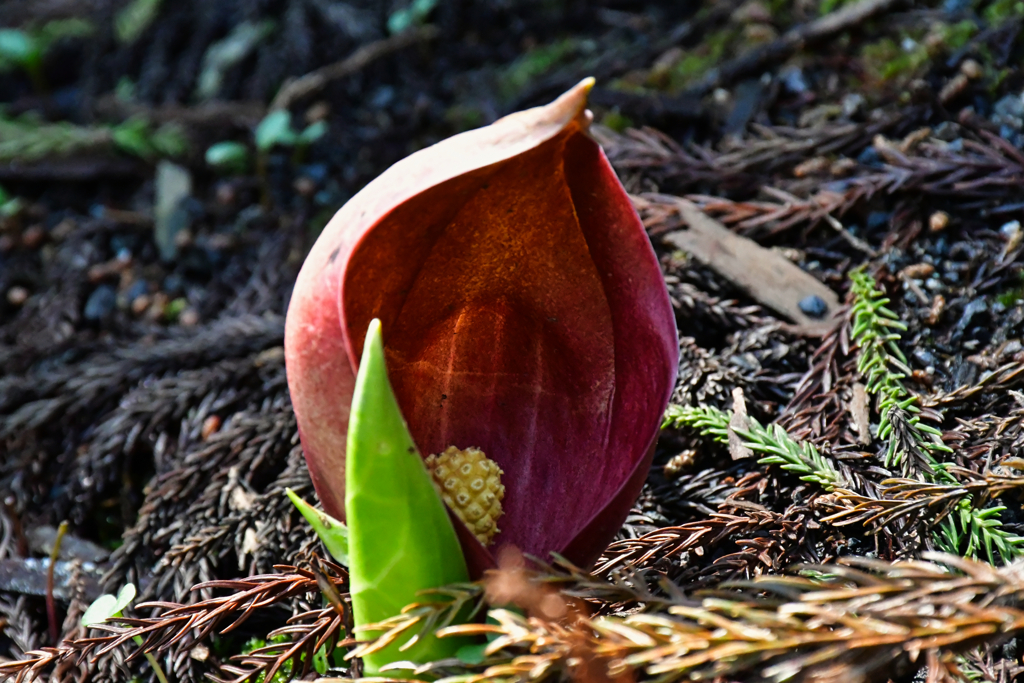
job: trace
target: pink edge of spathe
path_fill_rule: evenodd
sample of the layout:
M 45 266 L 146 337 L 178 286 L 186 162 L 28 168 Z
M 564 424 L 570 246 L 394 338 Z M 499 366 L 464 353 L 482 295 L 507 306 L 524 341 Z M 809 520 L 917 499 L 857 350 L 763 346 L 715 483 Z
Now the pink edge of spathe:
M 486 127 L 455 136 L 397 162 L 344 205 L 323 230 L 303 264 L 292 293 L 285 326 L 285 358 L 289 388 L 311 477 L 326 512 L 343 521 L 345 515 L 344 470 L 348 419 L 358 357 L 348 341 L 353 337 L 340 314 L 342 268 L 362 237 L 390 210 L 412 197 L 444 181 L 515 156 L 554 137 L 575 120 L 586 118 L 586 97 L 594 82 L 589 77 L 549 105 L 512 114 Z

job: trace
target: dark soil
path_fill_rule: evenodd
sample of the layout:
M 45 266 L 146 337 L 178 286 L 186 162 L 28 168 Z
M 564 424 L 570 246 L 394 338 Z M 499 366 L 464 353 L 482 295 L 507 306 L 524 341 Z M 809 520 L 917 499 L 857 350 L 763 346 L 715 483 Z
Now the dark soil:
M 80 612 L 95 596 L 133 581 L 144 599 L 194 603 L 193 585 L 305 563 L 320 545 L 282 493 L 286 486 L 313 500 L 288 397 L 281 345 L 289 291 L 305 253 L 331 215 L 369 180 L 414 150 L 520 109 L 549 101 L 587 75 L 599 79 L 592 98 L 598 137 L 645 218 L 677 310 L 683 359 L 674 403 L 732 409 L 732 389 L 742 388 L 751 415 L 819 446 L 873 493 L 884 476 L 908 474 L 882 466 L 883 440 L 859 432 L 850 408 L 860 382 L 847 311 L 836 311 L 832 333 L 808 337 L 707 265 L 661 242 L 679 223 L 664 195 L 686 196 L 723 224 L 781 253 L 844 297 L 852 270 L 865 265 L 905 324 L 906 384 L 954 452 L 947 460 L 978 474 L 1020 457 L 1024 408 L 1024 280 L 1022 268 L 1024 193 L 1023 5 L 1001 0 L 913 2 L 599 2 L 528 0 L 442 2 L 419 22 L 438 29 L 290 103 L 296 129 L 323 120 L 328 133 L 311 145 L 256 151 L 252 134 L 283 82 L 340 60 L 389 35 L 388 24 L 408 3 L 322 0 L 187 0 L 159 3 L 156 18 L 125 40 L 116 30 L 139 0 L 0 0 L 0 26 L 33 36 L 53 35 L 35 72 L 0 54 L 0 620 L 0 658 L 53 644 L 45 602 L 45 564 L 57 525 L 69 523 L 55 577 L 57 632 L 75 636 Z M 828 527 L 820 489 L 780 469 L 740 460 L 691 429 L 665 430 L 645 493 L 621 533 L 624 540 L 660 528 L 698 528 L 717 513 L 746 521 L 638 564 L 688 589 L 856 553 L 891 559 L 913 556 L 931 545 L 927 532 L 871 535 L 865 526 Z M 174 680 L 199 681 L 254 636 L 263 637 L 304 604 L 296 600 L 208 643 L 204 656 L 180 647 L 165 659 Z M 246 25 L 265 33 L 215 75 L 208 65 L 212 48 Z M 191 180 L 166 227 L 155 207 L 169 163 Z M 211 144 L 242 142 L 251 160 L 245 170 L 212 169 L 203 156 Z M 112 656 L 91 667 L 92 681 L 151 676 L 146 663 Z M 816 33 L 823 6 L 876 5 L 874 13 Z M 1004 531 L 1024 535 L 1019 492 L 998 493 Z M 143 147 L 126 145 L 110 131 L 128 121 L 141 122 Z M 58 121 L 103 132 L 87 144 L 69 142 Z M 68 665 L 53 680 L 73 680 L 81 671 Z M 7 143 L 38 135 L 36 150 Z M 219 81 L 203 96 L 203 73 Z M 175 156 L 156 131 L 173 136 Z M 992 652 L 969 655 L 991 665 Z

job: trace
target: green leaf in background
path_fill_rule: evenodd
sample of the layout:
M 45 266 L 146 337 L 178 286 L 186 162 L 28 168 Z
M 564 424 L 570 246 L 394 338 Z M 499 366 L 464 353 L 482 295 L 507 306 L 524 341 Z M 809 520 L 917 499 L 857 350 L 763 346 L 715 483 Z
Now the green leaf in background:
M 226 75 L 230 70 L 248 57 L 260 43 L 270 36 L 275 27 L 275 23 L 269 19 L 261 22 L 246 21 L 236 24 L 227 36 L 211 44 L 204 55 L 201 69 L 197 80 L 196 97 L 199 101 L 206 101 L 218 95 Z
M 408 7 L 394 12 L 389 16 L 387 24 L 389 32 L 393 35 L 399 34 L 413 26 L 419 25 L 425 22 L 429 14 L 438 4 L 438 0 L 412 0 Z
M 255 131 L 255 140 L 257 148 L 263 152 L 267 152 L 276 145 L 291 146 L 295 144 L 297 137 L 291 125 L 291 113 L 286 110 L 275 110 L 267 115 L 258 125 Z
M 206 150 L 205 160 L 208 165 L 220 171 L 240 173 L 245 171 L 248 166 L 248 150 L 244 144 L 234 141 L 222 141 L 212 145 Z
M 162 0 L 132 0 L 119 11 L 115 18 L 115 32 L 119 41 L 124 44 L 130 44 L 140 37 L 158 16 Z
M 308 145 L 323 137 L 328 132 L 328 127 L 326 121 L 318 121 L 306 127 L 298 136 L 297 143 L 301 145 Z
M 22 66 L 26 64 L 38 55 L 40 49 L 37 42 L 25 32 L 17 29 L 0 29 L 0 59 Z
M 387 375 L 380 320 L 373 320 L 369 327 L 356 380 L 348 430 L 346 474 L 346 513 L 349 532 L 350 586 L 356 627 L 376 623 L 399 614 L 405 605 L 425 599 L 418 592 L 468 580 L 467 566 L 452 524 L 402 416 Z M 367 673 L 376 673 L 384 665 L 398 661 L 426 662 L 454 656 L 463 643 L 455 639 L 440 640 L 427 634 L 405 652 L 398 649 L 408 636 L 364 658 Z M 374 638 L 374 633 L 359 632 L 359 638 Z
M 334 560 L 345 566 L 349 566 L 349 533 L 345 524 L 335 519 L 326 513 L 315 508 L 296 494 L 290 488 L 286 488 L 285 493 L 307 521 L 313 528 Z
M 152 157 L 154 150 L 148 138 L 148 123 L 140 117 L 132 117 L 111 129 L 111 134 L 115 145 L 124 152 L 143 158 Z

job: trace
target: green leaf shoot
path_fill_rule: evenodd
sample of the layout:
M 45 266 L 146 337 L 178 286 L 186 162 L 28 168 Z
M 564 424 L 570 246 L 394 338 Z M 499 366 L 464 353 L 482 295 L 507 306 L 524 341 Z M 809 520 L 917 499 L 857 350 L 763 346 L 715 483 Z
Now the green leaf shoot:
M 369 327 L 356 380 L 348 430 L 346 473 L 346 513 L 349 532 L 350 585 L 355 624 L 362 639 L 376 636 L 365 627 L 398 615 L 408 603 L 428 601 L 420 592 L 469 580 L 466 565 L 453 525 L 433 484 L 401 413 L 387 375 L 380 321 L 373 320 Z M 363 657 L 367 673 L 376 673 L 385 665 L 399 661 L 426 662 L 453 656 L 464 643 L 459 639 L 440 640 L 426 635 L 409 648 L 401 649 L 410 637 L 402 636 L 386 647 Z
M 349 566 L 349 535 L 348 528 L 343 523 L 324 512 L 315 508 L 296 494 L 288 487 L 284 491 L 291 501 L 315 531 L 334 560 L 345 566 Z
M 288 147 L 293 146 L 296 142 L 297 136 L 292 127 L 291 113 L 286 110 L 277 110 L 270 113 L 258 124 L 254 135 L 257 148 L 262 152 L 266 153 L 276 145 L 280 145 Z
M 248 166 L 249 160 L 248 150 L 244 144 L 234 141 L 221 141 L 210 146 L 205 153 L 205 162 L 211 167 L 224 172 L 233 173 L 243 173 Z

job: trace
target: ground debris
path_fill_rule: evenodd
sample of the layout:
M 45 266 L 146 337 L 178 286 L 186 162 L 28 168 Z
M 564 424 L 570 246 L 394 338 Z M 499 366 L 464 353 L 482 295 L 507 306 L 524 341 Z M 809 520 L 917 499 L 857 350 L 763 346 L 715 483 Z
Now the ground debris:
M 504 567 L 507 588 L 525 603 L 559 588 L 601 617 L 628 618 L 638 640 L 662 638 L 636 625 L 648 616 L 692 614 L 743 629 L 742 611 L 784 630 L 743 633 L 816 637 L 792 608 L 782 617 L 762 599 L 765 592 L 795 590 L 826 619 L 828 605 L 850 604 L 811 591 L 833 575 L 865 594 L 883 584 L 903 601 L 849 627 L 875 639 L 881 621 L 896 644 L 830 651 L 794 646 L 772 655 L 776 669 L 689 669 L 707 677 L 890 676 L 900 681 L 925 668 L 930 680 L 1014 679 L 1021 589 L 1015 570 L 990 566 L 1020 554 L 1024 484 L 1024 229 L 1024 118 L 1019 7 L 1007 2 L 806 2 L 604 3 L 441 3 L 408 33 L 388 34 L 386 13 L 367 2 L 208 0 L 165 3 L 126 40 L 104 2 L 4 2 L 5 26 L 31 33 L 50 20 L 88 13 L 95 31 L 88 40 L 63 37 L 44 62 L 45 85 L 0 61 L 0 129 L 27 132 L 0 149 L 0 604 L 2 658 L 18 659 L 56 680 L 120 681 L 152 675 L 127 642 L 129 630 L 82 633 L 76 619 L 95 592 L 135 583 L 143 599 L 177 605 L 135 610 L 124 628 L 154 626 L 148 645 L 176 681 L 241 680 L 284 666 L 286 645 L 272 642 L 242 655 L 246 641 L 278 630 L 310 653 L 287 670 L 301 674 L 321 636 L 339 643 L 345 609 L 322 605 L 318 590 L 326 576 L 344 593 L 344 572 L 319 563 L 319 543 L 283 494 L 286 487 L 314 502 L 287 390 L 282 349 L 284 313 L 297 269 L 321 226 L 348 197 L 408 151 L 552 97 L 586 76 L 597 75 L 592 132 L 634 198 L 663 270 L 680 332 L 680 369 L 672 406 L 703 415 L 703 428 L 680 423 L 664 428 L 645 488 L 621 532 L 591 572 L 553 563 L 539 592 L 526 575 Z M 64 643 L 49 642 L 42 531 L 68 520 L 94 556 L 71 551 L 54 576 Z M 253 150 L 254 130 L 267 111 L 284 106 L 297 126 L 327 126 L 316 145 Z M 241 21 L 262 31 L 240 59 L 223 61 L 196 104 L 200 67 Z M 142 132 L 144 143 L 169 123 L 179 123 L 190 148 L 178 154 L 127 152 L 114 133 Z M 502 622 L 531 643 L 591 642 L 597 631 L 573 631 L 536 623 Z M 205 166 L 201 151 L 215 142 L 239 143 L 251 156 L 229 173 Z M 168 196 L 156 170 L 169 157 L 191 180 Z M 475 675 L 482 670 L 449 662 L 431 675 Z M 546 649 L 542 656 L 563 674 L 578 665 Z M 92 662 L 77 655 L 116 641 L 126 643 Z M 864 328 L 865 305 L 895 325 Z M 943 624 L 947 637 L 921 631 L 924 613 Z M 216 631 L 244 612 L 252 617 L 233 635 Z M 927 553 L 938 546 L 979 557 L 978 562 Z M 249 589 L 269 599 L 259 610 L 239 596 Z M 821 574 L 776 577 L 802 562 Z M 204 620 L 178 641 L 182 622 Z M 724 415 L 725 440 L 709 431 Z M 738 392 L 747 418 L 733 420 Z M 346 663 L 328 674 L 352 676 Z

